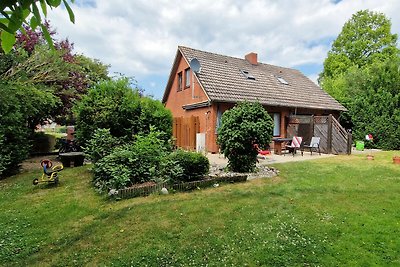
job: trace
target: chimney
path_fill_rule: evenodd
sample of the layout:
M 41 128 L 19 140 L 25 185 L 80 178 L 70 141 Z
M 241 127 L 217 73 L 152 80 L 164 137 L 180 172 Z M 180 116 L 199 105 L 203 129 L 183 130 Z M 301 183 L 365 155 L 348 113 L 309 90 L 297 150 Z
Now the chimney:
M 250 63 L 254 65 L 258 65 L 257 57 L 257 53 L 252 52 L 250 53 L 246 55 L 245 54 L 245 59 Z

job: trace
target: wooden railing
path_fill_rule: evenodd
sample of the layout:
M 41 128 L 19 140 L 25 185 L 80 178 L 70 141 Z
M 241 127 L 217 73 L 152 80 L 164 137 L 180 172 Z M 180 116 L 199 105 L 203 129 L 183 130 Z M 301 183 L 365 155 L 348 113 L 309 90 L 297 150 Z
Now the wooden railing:
M 292 135 L 298 135 L 311 137 L 312 136 L 321 137 L 320 146 L 321 152 L 331 154 L 351 154 L 352 137 L 350 133 L 348 133 L 332 115 L 327 116 L 295 116 L 291 117 L 289 122 L 288 129 L 289 134 L 289 127 Z M 302 125 L 302 131 L 300 131 L 300 125 Z M 306 129 L 307 134 L 304 133 L 304 128 Z
M 331 152 L 335 154 L 351 154 L 351 147 L 352 139 L 351 134 L 346 131 L 335 118 L 331 115 L 330 115 L 332 123 L 331 122 L 332 132 L 332 147 L 331 145 L 332 150 Z

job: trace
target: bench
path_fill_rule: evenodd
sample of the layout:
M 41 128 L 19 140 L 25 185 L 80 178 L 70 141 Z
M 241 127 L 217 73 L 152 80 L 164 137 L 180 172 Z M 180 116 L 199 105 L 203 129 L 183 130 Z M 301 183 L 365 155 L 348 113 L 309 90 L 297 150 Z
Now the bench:
M 83 166 L 84 158 L 85 157 L 83 152 L 69 152 L 65 153 L 61 153 L 59 154 L 60 160 L 62 163 L 64 167 L 71 167 L 71 164 L 72 162 L 74 167 L 80 166 Z

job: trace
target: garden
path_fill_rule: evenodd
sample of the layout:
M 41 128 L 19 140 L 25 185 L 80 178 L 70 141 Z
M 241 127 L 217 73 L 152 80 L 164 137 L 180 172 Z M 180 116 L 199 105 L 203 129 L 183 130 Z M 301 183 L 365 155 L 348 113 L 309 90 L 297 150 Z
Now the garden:
M 51 186 L 33 187 L 30 181 L 40 173 L 39 169 L 27 171 L 0 181 L 0 265 L 7 266 L 39 265 L 44 266 L 87 265 L 180 266 L 219 266 L 223 265 L 276 266 L 391 266 L 400 264 L 399 250 L 400 246 L 399 236 L 400 167 L 392 162 L 393 152 L 375 153 L 375 161 L 367 161 L 364 155 L 339 156 L 330 158 L 273 165 L 280 170 L 280 175 L 269 179 L 257 179 L 244 183 L 227 185 L 184 193 L 164 195 L 155 194 L 142 198 L 134 198 L 117 202 L 97 193 L 92 187 L 92 174 L 87 166 L 64 169 L 58 187 Z

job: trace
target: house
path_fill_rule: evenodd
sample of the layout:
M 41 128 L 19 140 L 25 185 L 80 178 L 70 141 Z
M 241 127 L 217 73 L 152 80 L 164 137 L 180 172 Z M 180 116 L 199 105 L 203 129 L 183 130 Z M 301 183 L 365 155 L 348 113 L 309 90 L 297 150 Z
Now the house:
M 240 101 L 260 102 L 274 119 L 274 137 L 287 137 L 289 118 L 294 115 L 325 115 L 332 114 L 336 118 L 342 111 L 346 111 L 344 107 L 298 70 L 266 64 L 258 61 L 256 53 L 250 53 L 243 58 L 232 57 L 198 50 L 179 45 L 162 100 L 167 109 L 171 109 L 174 119 L 174 125 L 173 130 L 178 146 L 192 149 L 196 149 L 196 142 L 203 142 L 206 150 L 213 153 L 218 152 L 217 137 L 217 129 L 220 123 L 223 112 L 231 108 Z M 193 72 L 190 67 L 192 62 Z

